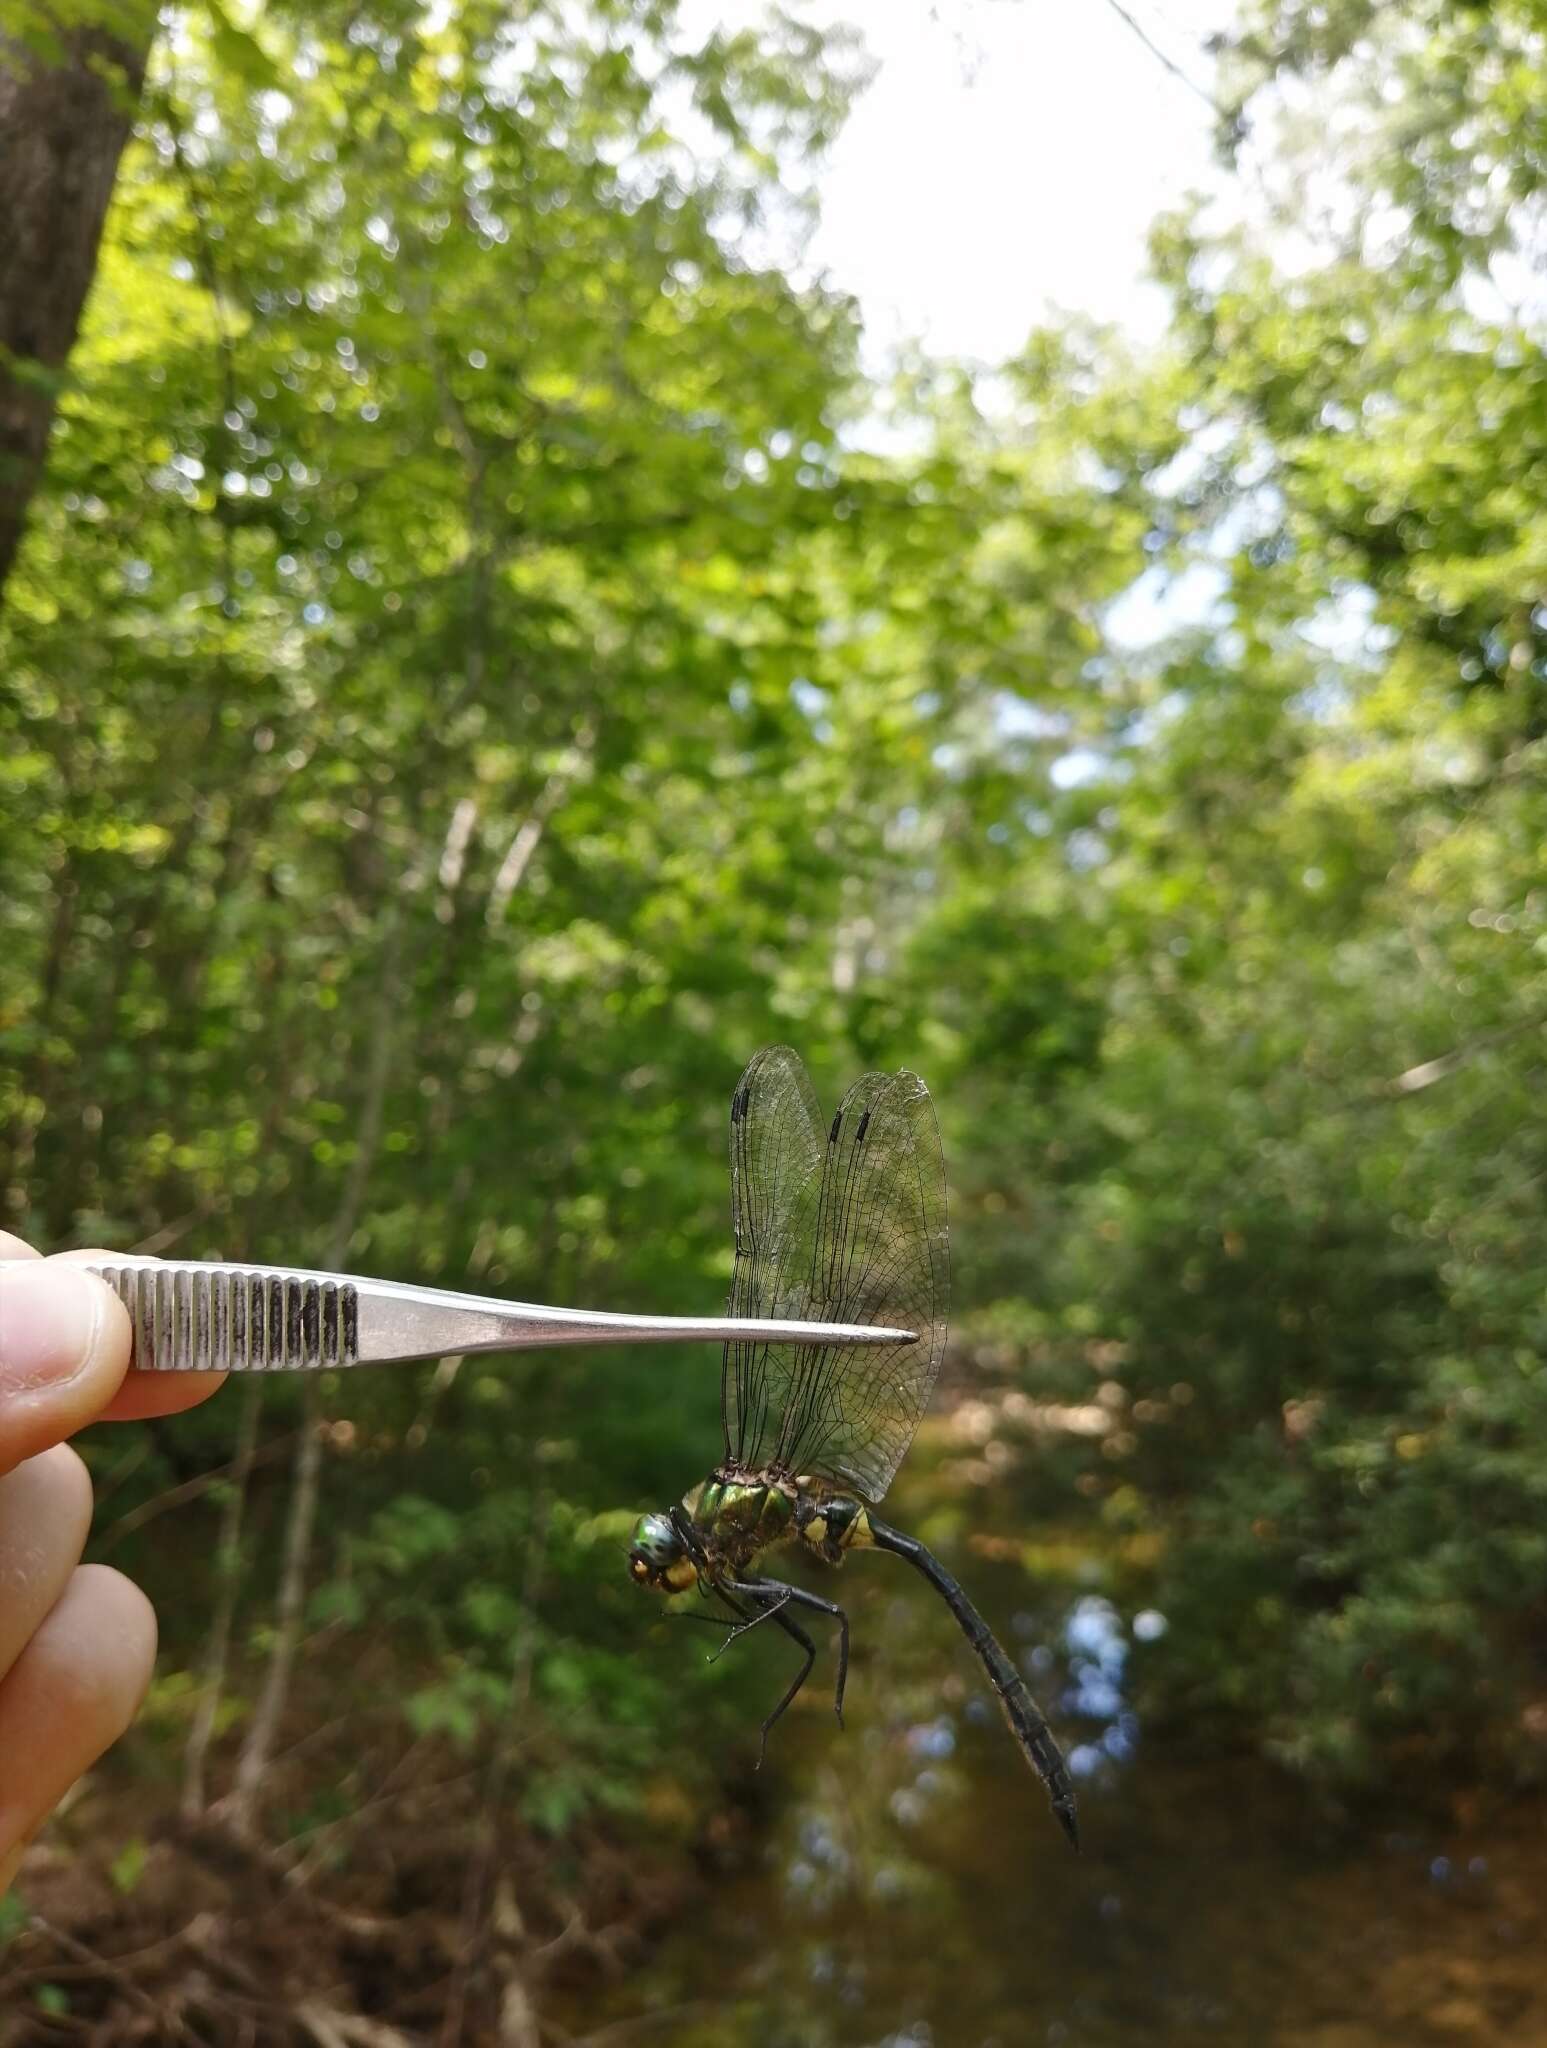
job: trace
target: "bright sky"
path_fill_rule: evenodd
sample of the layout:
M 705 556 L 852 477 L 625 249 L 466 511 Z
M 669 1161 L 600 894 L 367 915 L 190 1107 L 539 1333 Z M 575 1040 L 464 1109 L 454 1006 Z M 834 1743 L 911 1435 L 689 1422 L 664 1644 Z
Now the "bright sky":
M 823 219 L 808 257 L 861 301 L 872 351 L 911 337 L 935 352 L 994 360 L 1014 352 L 1050 305 L 1119 321 L 1141 334 L 1159 326 L 1158 298 L 1142 284 L 1145 234 L 1155 214 L 1193 188 L 1213 183 L 1209 107 L 1162 66 L 1106 0 L 784 0 L 793 14 L 824 26 L 845 20 L 858 28 L 880 68 L 836 147 L 821 183 Z M 1203 39 L 1235 17 L 1233 0 L 1123 0 L 1129 14 L 1202 89 L 1212 82 Z M 762 13 L 761 0 L 700 0 L 700 11 L 729 26 L 753 23 Z
M 1122 0 L 1123 9 L 1199 90 L 1173 75 L 1108 0 L 782 0 L 790 14 L 825 28 L 844 22 L 858 28 L 877 66 L 820 178 L 821 219 L 805 261 L 860 300 L 872 368 L 880 370 L 895 343 L 920 341 L 934 354 L 997 362 L 1018 351 L 1035 325 L 1055 309 L 1118 322 L 1139 338 L 1159 334 L 1165 318 L 1161 295 L 1146 280 L 1148 230 L 1156 215 L 1194 190 L 1221 190 L 1212 150 L 1212 64 L 1203 42 L 1236 19 L 1236 0 Z M 1150 571 L 1113 608 L 1109 626 L 1118 641 L 1137 647 L 1207 615 L 1218 598 L 1218 579 L 1205 566 L 1176 583 Z M 684 0 L 683 18 L 704 29 L 753 27 L 765 14 L 765 0 Z M 1068 756 L 1068 780 L 1079 780 L 1095 757 Z

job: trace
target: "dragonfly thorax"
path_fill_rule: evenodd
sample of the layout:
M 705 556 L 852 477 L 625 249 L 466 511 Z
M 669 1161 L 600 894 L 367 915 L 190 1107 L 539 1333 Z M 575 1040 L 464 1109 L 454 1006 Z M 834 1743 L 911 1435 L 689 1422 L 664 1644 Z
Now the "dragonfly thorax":
M 701 1576 L 713 1581 L 733 1578 L 751 1568 L 755 1559 L 770 1548 L 792 1541 L 835 1566 L 850 1547 L 867 1546 L 872 1541 L 864 1502 L 854 1496 L 838 1493 L 824 1479 L 721 1466 L 668 1513 L 642 1516 L 635 1525 L 630 1550 L 630 1572 L 637 1583 L 668 1595 L 690 1589 Z
M 796 1508 L 796 1491 L 789 1481 L 768 1473 L 745 1473 L 733 1467 L 721 1467 L 685 1497 L 681 1508 L 710 1567 L 740 1572 L 761 1552 L 782 1541 L 790 1533 Z
M 752 1473 L 724 1465 L 683 1500 L 682 1508 L 709 1561 L 742 1570 L 764 1550 L 791 1540 L 814 1551 L 826 1561 L 836 1565 L 845 1549 L 870 1540 L 864 1505 L 858 1498 L 837 1492 L 829 1481 L 815 1476 L 790 1476 L 775 1469 Z

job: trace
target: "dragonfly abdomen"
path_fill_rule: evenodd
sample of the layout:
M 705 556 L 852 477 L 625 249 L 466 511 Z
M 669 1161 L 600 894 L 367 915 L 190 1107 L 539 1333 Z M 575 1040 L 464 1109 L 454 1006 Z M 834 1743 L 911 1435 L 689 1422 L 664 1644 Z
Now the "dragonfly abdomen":
M 798 1490 L 794 1513 L 795 1532 L 804 1543 L 830 1564 L 838 1564 L 848 1548 L 869 1547 L 873 1541 L 867 1512 L 863 1503 L 852 1496 L 811 1494 L 797 1481 Z
M 871 1525 L 871 1537 L 876 1546 L 910 1562 L 944 1599 L 985 1670 L 1011 1732 L 1042 1781 L 1056 1817 L 1073 1847 L 1078 1851 L 1079 1839 L 1075 1794 L 1069 1772 L 1057 1742 L 1017 1667 L 1012 1663 L 958 1582 L 922 1543 L 883 1523 Z

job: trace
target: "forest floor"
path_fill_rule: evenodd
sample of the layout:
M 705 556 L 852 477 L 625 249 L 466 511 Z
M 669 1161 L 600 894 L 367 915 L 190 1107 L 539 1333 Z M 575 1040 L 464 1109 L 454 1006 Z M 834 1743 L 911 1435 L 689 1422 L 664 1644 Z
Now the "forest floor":
M 757 1816 L 728 1802 L 695 1844 L 645 1855 L 598 1829 L 563 1842 L 512 1832 L 491 1857 L 474 1800 L 446 1792 L 448 1758 L 419 1750 L 388 1808 L 342 1821 L 348 1852 L 295 1863 L 206 1823 L 189 1828 L 104 1770 L 27 1860 L 16 1896 L 0 1905 L 0 2048 L 58 2041 L 197 2044 L 197 2048 L 563 2048 L 563 2044 L 716 2043 L 737 2038 L 730 2008 L 686 2001 L 682 1930 L 691 1925 L 698 1962 L 718 1943 L 713 1915 L 769 1905 L 762 1948 L 793 1940 L 758 1864 Z M 1286 1878 L 1270 1895 L 1250 1875 L 1228 1903 L 1150 1900 L 1151 1913 L 1188 1916 L 1176 1949 L 1186 1975 L 1202 1939 L 1216 2002 L 1211 2020 L 1172 2025 L 1144 2003 L 1154 1950 L 1136 1953 L 1128 1997 L 1062 2040 L 1090 2044 L 1203 2039 L 1242 2048 L 1547 2048 L 1547 1800 L 1533 1798 L 1474 1832 L 1458 1828 L 1450 1856 L 1428 1884 L 1394 1879 L 1390 1837 Z M 125 1801 L 136 1802 L 134 1848 L 111 1857 L 93 1844 L 124 1841 Z M 734 1964 L 722 1950 L 716 1996 L 735 1999 Z M 677 1946 L 677 1967 L 659 1968 L 663 1942 Z
M 447 1791 L 449 1758 L 420 1751 L 385 1811 L 342 1819 L 331 1852 L 299 1859 L 238 1838 L 212 1819 L 192 1826 L 105 1770 L 27 1856 L 14 1894 L 0 1903 L 0 2048 L 43 2042 L 235 2044 L 309 2044 L 309 2048 L 401 2048 L 439 2041 L 532 2048 L 560 2037 L 538 2019 L 547 1987 L 563 1981 L 570 1993 L 638 1966 L 654 1931 L 690 1901 L 702 1880 L 690 1857 L 646 1859 L 600 1831 L 566 1835 L 562 1844 L 516 1828 L 503 1835 L 494 1854 L 468 1790 Z M 133 1846 L 110 1858 L 93 1840 L 123 1842 L 128 1818 Z

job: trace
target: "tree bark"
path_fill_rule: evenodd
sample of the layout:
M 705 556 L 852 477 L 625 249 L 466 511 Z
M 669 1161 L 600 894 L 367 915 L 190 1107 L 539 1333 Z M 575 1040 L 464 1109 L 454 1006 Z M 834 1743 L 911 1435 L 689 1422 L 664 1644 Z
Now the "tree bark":
M 221 1522 L 217 1559 L 219 1593 L 206 1647 L 198 1708 L 185 1750 L 181 1810 L 185 1820 L 201 1818 L 207 1807 L 206 1764 L 215 1733 L 225 1683 L 241 1577 L 243 1525 L 256 1448 L 262 1380 L 251 1375 L 243 1389 L 237 1451 Z
M 21 36 L 0 37 L 0 593 L 3 589 L 21 538 L 28 504 L 40 476 L 59 388 L 96 266 L 99 243 L 121 153 L 129 133 L 156 24 L 156 7 L 145 0 L 101 0 L 89 7 L 67 0 L 60 7 L 23 6 Z
M 256 1835 L 261 1791 L 275 1747 L 302 1636 L 308 1572 L 321 1485 L 322 1407 L 318 1375 L 308 1375 L 288 1512 L 274 1635 L 262 1686 L 238 1759 L 232 1789 L 219 1804 L 216 1812 L 235 1835 L 249 1839 Z M 386 909 L 381 986 L 375 1008 L 356 1150 L 341 1198 L 325 1262 L 333 1270 L 341 1266 L 363 1210 L 367 1186 L 380 1149 L 385 1103 L 390 1080 L 404 973 L 401 905 L 395 900 Z
M 463 2041 L 469 1992 L 484 1955 L 485 1912 L 498 1849 L 506 1790 L 520 1723 L 530 1700 L 537 1645 L 537 1611 L 547 1550 L 551 1500 L 541 1480 L 533 1491 L 532 1525 L 528 1537 L 522 1596 L 523 1629 L 513 1662 L 501 1720 L 496 1728 L 480 1806 L 477 1846 L 466 1867 L 456 1962 L 439 2035 L 440 2048 L 456 2048 Z M 539 2039 L 535 2015 L 518 1976 L 508 1980 L 502 2006 L 501 2039 L 514 2041 Z

